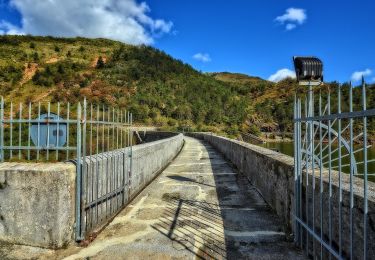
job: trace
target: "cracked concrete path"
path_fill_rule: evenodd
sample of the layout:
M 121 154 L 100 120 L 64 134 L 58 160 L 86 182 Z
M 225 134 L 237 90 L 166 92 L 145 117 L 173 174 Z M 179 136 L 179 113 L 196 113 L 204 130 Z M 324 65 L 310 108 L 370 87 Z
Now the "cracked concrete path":
M 215 150 L 208 144 L 202 141 L 187 137 L 184 148 L 177 158 L 161 173 L 157 179 L 138 195 L 136 199 L 111 222 L 87 248 L 74 247 L 54 252 L 45 252 L 42 258 L 51 259 L 158 259 L 293 259 L 305 259 L 302 252 L 295 248 L 292 242 L 287 241 L 287 236 L 283 231 L 282 224 L 254 188 Z

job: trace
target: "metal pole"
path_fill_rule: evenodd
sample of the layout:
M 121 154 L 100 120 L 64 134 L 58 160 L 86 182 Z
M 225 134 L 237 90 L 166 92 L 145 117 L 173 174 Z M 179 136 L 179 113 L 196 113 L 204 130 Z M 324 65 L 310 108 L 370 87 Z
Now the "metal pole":
M 81 199 L 82 203 L 81 210 L 81 222 L 82 222 L 81 229 L 81 235 L 84 236 L 86 228 L 87 221 L 85 221 L 85 209 L 87 201 L 86 202 L 87 198 L 86 194 L 88 189 L 88 177 L 86 157 L 86 137 L 87 115 L 87 102 L 85 97 L 84 100 L 83 112 L 82 127 L 83 128 L 82 135 L 82 182 Z
M 38 102 L 38 117 L 37 134 L 37 148 L 38 146 L 37 153 L 37 161 L 39 161 L 40 151 L 40 120 L 41 108 L 41 104 L 42 103 Z
M 364 224 L 363 231 L 363 259 L 367 259 L 367 220 L 368 210 L 367 189 L 368 184 L 367 161 L 367 118 L 365 115 L 363 118 L 363 144 L 364 148 L 363 152 L 364 160 L 364 210 L 363 208 L 364 213 L 363 226 Z M 366 111 L 367 107 L 366 89 L 366 85 L 364 79 L 364 77 L 362 77 L 362 103 L 363 111 Z
M 338 152 L 339 164 L 338 168 L 339 174 L 339 256 L 342 257 L 342 175 L 342 162 L 341 158 L 342 146 L 342 139 L 341 124 L 341 120 L 339 117 L 338 122 Z M 338 85 L 338 114 L 342 113 L 341 112 L 341 87 L 342 86 Z
M 28 153 L 27 157 L 30 162 L 30 154 L 31 138 L 31 119 L 32 105 L 30 101 L 29 105 L 28 118 L 29 119 L 28 122 Z
M 296 243 L 298 243 L 298 223 L 297 218 L 299 217 L 297 212 L 298 202 L 297 198 L 298 196 L 297 192 L 298 171 L 299 170 L 297 166 L 298 162 L 298 154 L 297 147 L 298 137 L 297 127 L 298 121 L 295 120 L 299 117 L 297 117 L 297 94 L 295 94 L 294 101 L 294 177 L 295 195 L 294 193 L 295 198 L 294 209 L 294 213 L 296 218 L 294 222 L 294 230 L 295 234 L 294 241 Z
M 50 137 L 50 124 L 49 122 L 51 106 L 50 108 L 50 102 L 48 102 L 48 110 L 47 115 L 48 113 L 47 129 L 46 151 L 46 159 L 48 162 L 49 158 L 49 151 L 50 145 L 49 141 Z
M 353 184 L 353 173 L 354 175 L 353 169 L 354 165 L 352 160 L 350 160 L 350 225 L 350 254 L 350 259 L 353 259 L 353 213 L 354 203 Z M 353 153 L 353 120 L 351 117 L 349 122 L 350 126 L 350 155 L 354 154 Z M 350 112 L 353 112 L 353 100 L 352 96 L 353 88 L 352 90 L 352 85 L 350 82 L 349 87 L 349 108 Z
M 81 227 L 81 147 L 81 115 L 81 105 L 82 104 L 78 103 L 77 112 L 77 140 L 76 144 L 77 166 L 76 187 L 76 240 L 78 241 L 82 240 Z
M 3 162 L 4 162 L 4 127 L 4 99 L 1 95 L 0 114 L 0 161 Z
M 18 132 L 19 136 L 18 144 L 21 148 L 22 144 L 22 122 L 21 124 L 22 116 L 22 103 L 20 103 L 19 106 L 19 134 Z M 22 152 L 21 149 L 19 149 L 18 154 L 19 160 L 21 160 L 21 156 Z
M 322 122 L 323 121 L 319 120 L 319 156 L 320 160 L 319 164 L 319 168 L 320 188 L 320 240 L 323 241 L 323 184 L 322 173 L 323 169 L 322 150 L 322 144 L 323 140 L 322 135 Z M 319 116 L 322 116 L 322 96 L 321 91 L 320 89 L 319 98 Z M 320 245 L 320 259 L 323 259 L 323 246 L 321 242 Z
M 328 123 L 328 148 L 329 160 L 328 158 L 329 165 L 328 169 L 329 179 L 329 210 L 328 214 L 329 222 L 329 245 L 331 249 L 332 247 L 332 214 L 331 210 L 332 206 L 332 161 L 331 156 L 332 158 L 331 137 L 331 121 L 329 118 Z M 331 97 L 330 90 L 329 88 L 328 97 L 328 115 L 332 114 L 331 113 Z M 331 254 L 329 254 L 329 259 L 331 259 Z

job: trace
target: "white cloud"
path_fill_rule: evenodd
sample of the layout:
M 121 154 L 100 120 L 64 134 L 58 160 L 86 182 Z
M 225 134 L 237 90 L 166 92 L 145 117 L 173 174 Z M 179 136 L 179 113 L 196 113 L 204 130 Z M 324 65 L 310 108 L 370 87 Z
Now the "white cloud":
M 286 26 L 286 30 L 289 30 L 287 31 L 292 30 L 296 28 L 296 26 L 297 25 L 293 24 L 288 23 Z
M 20 35 L 25 34 L 16 26 L 15 26 L 12 24 L 3 20 L 1 21 L 0 22 L 0 32 L 3 32 L 0 34 L 10 34 L 15 35 L 13 34 Z
M 368 76 L 372 74 L 372 71 L 369 69 L 367 69 L 363 71 L 356 71 L 352 74 L 351 79 L 354 82 L 360 81 L 363 78 L 361 77 L 365 77 Z
M 62 1 L 52 0 L 45 1 L 25 0 L 11 0 L 10 5 L 19 11 L 22 16 L 22 25 L 20 28 L 5 22 L 0 23 L 0 30 L 6 31 L 7 34 L 18 34 L 47 35 L 67 37 L 81 36 L 93 38 L 100 37 L 108 38 L 132 44 L 152 44 L 155 38 L 170 32 L 173 26 L 172 22 L 159 19 L 154 19 L 149 16 L 150 8 L 145 2 L 138 4 L 136 0 L 66 0 Z
M 283 15 L 276 17 L 275 20 L 281 24 L 285 24 L 286 22 L 286 30 L 292 30 L 294 29 L 299 25 L 303 24 L 307 18 L 306 11 L 307 10 L 296 8 L 288 8 Z
M 284 79 L 289 77 L 290 78 L 294 78 L 296 77 L 295 72 L 289 69 L 285 68 L 278 70 L 276 73 L 271 75 L 268 79 L 269 81 L 278 82 Z
M 199 61 L 204 62 L 210 62 L 211 60 L 210 55 L 206 53 L 198 53 L 194 55 L 193 54 L 193 58 Z

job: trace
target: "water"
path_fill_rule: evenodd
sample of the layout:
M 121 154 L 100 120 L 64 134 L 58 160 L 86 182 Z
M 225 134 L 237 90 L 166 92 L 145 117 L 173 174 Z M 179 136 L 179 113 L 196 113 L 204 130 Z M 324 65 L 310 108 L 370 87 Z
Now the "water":
M 279 152 L 290 156 L 294 156 L 294 146 L 293 142 L 272 142 L 270 143 L 266 143 L 259 146 L 261 146 L 270 149 L 275 150 Z M 364 169 L 363 170 L 363 165 L 358 162 L 362 162 L 364 157 L 362 151 L 355 154 L 355 158 L 357 162 L 358 173 L 363 173 Z M 369 176 L 375 173 L 375 162 L 368 162 L 368 168 L 369 180 L 375 181 L 375 176 Z M 375 145 L 367 149 L 368 157 L 368 161 L 375 159 Z M 332 159 L 333 159 L 331 163 L 334 168 L 334 170 L 338 170 L 338 160 L 333 160 L 338 157 L 338 151 L 332 154 Z M 346 165 L 350 163 L 349 156 L 345 157 L 342 157 L 342 165 Z M 351 172 L 349 166 L 342 167 L 342 171 L 347 173 Z M 329 166 L 328 165 L 328 155 L 323 161 L 325 167 Z M 344 156 L 348 153 L 342 148 L 342 156 Z M 358 149 L 362 147 L 361 145 L 355 145 L 354 150 Z M 331 146 L 332 151 L 337 148 L 337 144 Z M 327 148 L 323 153 L 323 157 L 329 152 Z M 319 154 L 319 147 L 315 150 L 315 154 Z M 323 144 L 323 150 L 327 145 L 328 144 Z M 320 144 L 316 144 L 317 147 Z

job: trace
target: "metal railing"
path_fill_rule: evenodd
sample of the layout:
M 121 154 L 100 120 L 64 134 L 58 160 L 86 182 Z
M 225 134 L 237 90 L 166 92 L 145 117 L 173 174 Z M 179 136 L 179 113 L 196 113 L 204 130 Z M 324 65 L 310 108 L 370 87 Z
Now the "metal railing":
M 133 137 L 132 122 L 132 114 L 128 111 L 107 107 L 103 105 L 88 104 L 85 99 L 82 104 L 40 102 L 36 104 L 30 103 L 26 105 L 21 103 L 16 105 L 12 102 L 6 103 L 1 96 L 0 105 L 0 161 L 53 162 L 72 160 L 76 165 L 76 224 L 75 231 L 77 240 L 82 240 L 91 232 L 98 228 L 120 210 L 124 206 L 131 173 L 131 161 Z
M 294 108 L 294 141 L 295 189 L 294 198 L 295 240 L 307 253 L 315 258 L 326 259 L 336 258 L 341 259 L 367 259 L 375 257 L 374 250 L 370 245 L 374 242 L 374 230 L 369 228 L 369 179 L 375 174 L 368 171 L 370 166 L 375 160 L 368 157 L 368 150 L 371 146 L 368 141 L 369 119 L 375 115 L 375 109 L 367 109 L 366 85 L 363 79 L 361 90 L 355 89 L 357 93 L 356 100 L 360 100 L 360 104 L 353 103 L 353 89 L 351 85 L 346 85 L 347 99 L 343 101 L 343 86 L 338 85 L 336 93 L 321 88 L 317 99 L 314 99 L 314 91 L 310 85 L 307 93 L 297 93 Z M 331 105 L 333 99 L 338 101 L 336 109 Z

